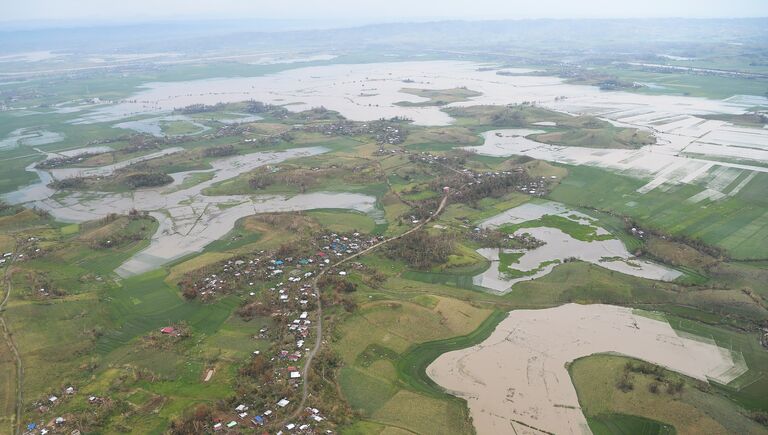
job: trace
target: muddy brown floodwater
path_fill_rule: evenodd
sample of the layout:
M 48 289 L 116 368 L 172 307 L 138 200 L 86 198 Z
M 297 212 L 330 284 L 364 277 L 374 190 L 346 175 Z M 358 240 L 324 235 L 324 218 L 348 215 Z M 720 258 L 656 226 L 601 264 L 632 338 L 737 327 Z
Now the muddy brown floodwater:
M 316 155 L 328 151 L 322 147 L 306 147 L 277 152 L 260 152 L 223 158 L 212 162 L 213 169 L 172 174 L 174 179 L 172 185 L 123 193 L 91 192 L 58 192 L 46 186 L 50 181 L 76 175 L 107 175 L 136 161 L 129 161 L 97 168 L 40 170 L 32 167 L 27 169 L 38 174 L 40 182 L 5 195 L 5 200 L 14 204 L 25 204 L 49 211 L 57 220 L 67 222 L 83 222 L 101 218 L 110 213 L 125 213 L 133 209 L 149 212 L 160 224 L 148 247 L 130 258 L 115 271 L 121 276 L 127 277 L 155 269 L 175 259 L 201 251 L 204 247 L 228 233 L 240 218 L 259 213 L 304 210 L 319 208 L 334 208 L 351 209 L 374 214 L 375 198 L 367 195 L 341 192 L 317 192 L 289 197 L 278 195 L 237 195 L 207 196 L 201 192 L 213 184 L 230 179 L 264 165 L 278 163 L 288 159 Z M 196 173 L 213 173 L 212 178 L 189 187 L 183 187 L 184 180 Z M 155 155 L 143 156 L 143 160 L 177 152 L 181 148 L 168 148 Z
M 740 356 L 709 341 L 676 333 L 667 322 L 634 313 L 632 309 L 617 306 L 568 304 L 556 308 L 512 311 L 498 326 L 489 338 L 475 346 L 441 355 L 427 369 L 427 374 L 438 384 L 453 394 L 466 399 L 478 434 L 523 433 L 541 433 L 532 429 L 559 434 L 591 434 L 565 364 L 581 357 L 599 353 L 615 353 L 647 361 L 706 382 L 711 379 L 727 384 L 748 370 Z

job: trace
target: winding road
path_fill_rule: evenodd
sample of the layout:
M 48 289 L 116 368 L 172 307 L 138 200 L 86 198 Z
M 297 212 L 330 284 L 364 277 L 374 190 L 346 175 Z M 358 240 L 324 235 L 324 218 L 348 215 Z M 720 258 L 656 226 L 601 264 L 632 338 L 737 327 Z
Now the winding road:
M 353 259 L 364 255 L 388 243 L 406 236 L 422 228 L 438 216 L 443 211 L 451 192 L 446 192 L 435 212 L 422 222 L 402 234 L 381 241 L 357 253 L 343 259 L 335 263 L 324 269 L 313 278 L 312 286 L 317 296 L 317 310 L 316 337 L 314 345 L 308 354 L 302 372 L 303 383 L 302 384 L 302 395 L 301 400 L 295 410 L 279 424 L 281 428 L 291 420 L 296 418 L 304 408 L 309 393 L 308 388 L 308 375 L 311 368 L 312 361 L 321 347 L 322 343 L 322 321 L 323 317 L 320 290 L 317 284 L 327 271 L 331 270 Z

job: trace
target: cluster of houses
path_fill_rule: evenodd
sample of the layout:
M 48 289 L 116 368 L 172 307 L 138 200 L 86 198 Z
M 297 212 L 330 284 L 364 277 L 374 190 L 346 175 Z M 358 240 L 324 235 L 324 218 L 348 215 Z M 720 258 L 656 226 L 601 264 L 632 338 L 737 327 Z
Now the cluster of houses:
M 517 187 L 521 192 L 536 196 L 541 196 L 547 193 L 548 183 L 547 177 L 542 176 L 537 178 L 532 178 L 528 183 L 524 183 Z M 548 178 L 554 181 L 557 177 L 553 175 Z M 506 175 L 510 172 L 505 171 Z
M 32 422 L 26 423 L 23 433 L 26 435 L 45 435 L 49 433 L 55 433 L 59 434 L 64 433 L 72 435 L 81 435 L 78 429 L 67 428 L 67 417 L 60 415 L 48 421 Z M 37 401 L 33 405 L 40 414 L 44 414 L 55 408 L 63 401 L 67 400 L 75 395 L 77 391 L 74 386 L 67 386 L 59 395 L 51 394 L 45 399 Z M 94 396 L 89 396 L 88 401 L 89 405 L 98 405 L 102 403 L 104 399 Z
M 272 409 L 267 409 L 261 412 L 252 413 L 248 406 L 244 404 L 240 404 L 233 410 L 237 417 L 227 422 L 221 421 L 217 419 L 212 426 L 213 431 L 227 433 L 247 431 L 263 426 L 271 422 L 275 415 Z M 277 433 L 279 435 L 287 433 L 314 433 L 313 424 L 324 422 L 325 418 L 317 408 L 306 407 L 299 417 L 299 421 L 295 423 L 291 422 L 286 423 Z M 275 403 L 276 408 L 284 408 L 292 402 L 286 398 L 282 398 Z
M 394 145 L 403 143 L 408 133 L 403 126 L 394 121 L 400 121 L 400 119 L 394 119 L 390 121 L 381 120 L 368 123 L 359 123 L 345 120 L 328 123 L 311 124 L 300 127 L 304 131 L 320 133 L 330 136 L 349 136 L 368 135 L 374 138 L 380 144 L 387 144 Z
M 17 262 L 32 259 L 43 255 L 44 253 L 37 243 L 39 240 L 35 237 L 29 237 L 28 239 L 18 246 L 18 250 L 16 252 L 12 251 L 3 253 L 0 259 L 0 266 L 16 261 Z
M 366 235 L 357 232 L 348 234 L 327 233 L 316 236 L 307 255 L 280 256 L 275 252 L 261 251 L 250 256 L 233 259 L 220 263 L 214 273 L 209 273 L 192 283 L 202 297 L 219 293 L 240 292 L 246 299 L 258 304 L 269 304 L 271 315 L 285 319 L 279 328 L 286 328 L 281 343 L 271 348 L 272 355 L 263 355 L 272 362 L 276 385 L 289 385 L 291 391 L 299 391 L 305 375 L 303 369 L 316 321 L 313 317 L 313 303 L 319 296 L 314 285 L 314 280 L 321 268 L 328 268 L 343 258 L 356 253 L 380 241 L 383 237 Z M 280 411 L 291 403 L 291 397 L 282 397 L 272 408 L 253 412 L 248 403 L 242 403 L 235 407 L 232 414 L 219 415 L 210 425 L 214 432 L 236 433 L 262 426 L 274 427 L 276 415 L 283 415 Z M 326 419 L 319 410 L 314 408 L 306 408 L 296 420 L 280 428 L 281 433 L 316 433 L 318 424 Z M 161 330 L 162 334 L 172 335 L 176 332 L 172 326 Z M 270 332 L 266 327 L 260 330 L 258 337 L 267 338 Z M 345 276 L 345 270 L 333 270 L 334 274 Z M 261 351 L 253 351 L 253 357 L 262 355 Z
M 347 235 L 334 233 L 321 235 L 314 241 L 317 247 L 313 255 L 280 257 L 274 252 L 261 251 L 252 256 L 231 259 L 221 264 L 215 273 L 210 273 L 200 278 L 179 283 L 186 289 L 190 289 L 203 299 L 208 299 L 218 294 L 225 294 L 246 288 L 250 296 L 254 296 L 259 283 L 268 282 L 278 279 L 285 280 L 292 284 L 306 282 L 313 277 L 317 268 L 325 267 L 336 262 L 345 256 L 353 254 L 382 240 L 381 236 L 364 236 L 357 232 Z M 282 287 L 282 282 L 269 290 L 278 290 L 282 301 L 288 301 L 287 289 Z
M 516 175 L 518 176 L 524 173 L 525 169 L 521 167 L 516 168 L 512 170 L 494 171 L 487 171 L 481 172 L 462 167 L 456 157 L 452 157 L 433 154 L 429 152 L 423 152 L 411 155 L 410 160 L 426 164 L 438 164 L 447 167 L 452 170 L 463 175 L 466 180 L 471 180 L 466 183 L 467 187 L 481 184 L 501 178 L 508 178 Z M 539 196 L 546 194 L 551 181 L 557 179 L 555 175 L 547 177 L 543 176 L 537 177 L 518 177 L 519 181 L 515 187 L 519 191 L 530 195 Z

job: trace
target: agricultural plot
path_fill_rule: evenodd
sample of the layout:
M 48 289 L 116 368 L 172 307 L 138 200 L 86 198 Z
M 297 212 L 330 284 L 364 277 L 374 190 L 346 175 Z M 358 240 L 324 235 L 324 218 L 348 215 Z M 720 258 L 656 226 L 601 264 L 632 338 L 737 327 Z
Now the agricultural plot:
M 323 408 L 326 427 L 345 433 L 463 433 L 538 428 L 559 433 L 582 429 L 597 433 L 760 432 L 745 412 L 766 409 L 766 357 L 755 328 L 767 319 L 762 262 L 730 263 L 665 235 L 684 236 L 723 248 L 732 258 L 764 260 L 768 229 L 764 159 L 765 134 L 698 115 L 744 116 L 751 99 L 723 101 L 602 91 L 537 72 L 450 60 L 285 67 L 174 67 L 148 75 L 165 79 L 137 89 L 137 78 L 87 80 L 115 103 L 52 105 L 47 113 L 19 116 L 17 122 L 0 112 L 0 191 L 7 202 L 43 209 L 0 209 L 0 248 L 4 253 L 36 238 L 35 257 L 12 263 L 12 295 L 3 315 L 18 341 L 25 367 L 25 422 L 54 415 L 92 415 L 106 432 L 162 433 L 187 420 L 212 432 L 214 422 L 237 418 L 237 430 L 250 430 L 252 414 L 233 413 L 240 402 L 278 412 L 269 429 L 281 428 L 297 415 L 315 425 L 305 407 Z M 635 393 L 616 393 L 608 375 L 624 367 L 607 356 L 581 358 L 572 364 L 573 392 L 564 365 L 583 351 L 619 352 L 660 363 L 688 376 L 665 372 L 666 379 L 686 382 L 683 395 L 658 401 L 670 413 L 655 418 L 646 380 L 637 375 Z M 386 247 L 334 268 L 332 261 L 360 251 L 348 239 L 368 245 L 413 229 L 428 218 L 419 239 L 441 259 L 420 264 Z M 127 169 L 171 177 L 168 185 L 134 189 L 118 186 L 116 172 Z M 454 388 L 432 376 L 442 360 L 470 351 L 450 378 L 467 383 Z M 79 391 L 48 412 L 35 407 L 72 383 Z M 247 261 L 267 261 L 271 277 L 250 282 L 237 274 L 260 269 Z M 526 234 L 547 244 L 520 251 L 504 243 Z M 664 318 L 620 307 L 559 305 L 570 302 L 645 307 L 666 313 Z M 83 189 L 60 189 L 50 183 L 81 175 L 90 179 Z M 508 316 L 535 316 L 517 335 L 506 324 Z M 660 232 L 650 240 L 630 234 L 624 214 L 642 231 Z M 0 399 L 12 400 L 11 376 L 0 379 Z M 469 385 L 479 390 L 465 400 L 448 393 Z M 500 178 L 519 176 L 499 190 L 482 190 Z M 60 97 L 83 93 L 70 83 L 61 83 Z M 11 374 L 13 360 L 0 351 L 0 364 Z M 512 404 L 519 413 L 493 426 Z M 488 245 L 474 234 L 497 229 Z M 517 345 L 512 351 L 490 357 L 483 353 Z M 506 382 L 530 368 L 534 375 Z M 321 267 L 328 281 L 313 281 Z M 587 314 L 559 314 L 581 308 Z M 103 408 L 87 401 L 97 395 Z M 442 197 L 446 208 L 434 215 Z
M 579 402 L 593 433 L 655 433 L 659 434 L 672 433 L 686 434 L 705 433 L 764 433 L 765 429 L 741 414 L 736 406 L 726 398 L 712 393 L 696 381 L 661 368 L 655 368 L 645 363 L 618 356 L 596 355 L 576 360 L 568 367 L 579 398 Z M 623 379 L 631 383 L 633 389 L 626 391 L 619 390 L 615 385 Z M 679 392 L 670 391 L 670 385 L 683 385 Z M 631 365 L 646 372 L 628 370 Z
M 393 427 L 402 427 L 419 432 L 436 430 L 441 433 L 461 433 L 468 429 L 461 403 L 444 395 L 434 396 L 434 391 L 411 386 L 404 388 L 397 381 L 403 369 L 401 363 L 404 354 L 420 343 L 471 332 L 489 315 L 490 311 L 475 308 L 464 302 L 445 297 L 437 297 L 426 306 L 403 300 L 382 301 L 366 304 L 351 318 L 343 323 L 338 342 L 335 346 L 346 363 L 340 374 L 342 391 L 352 407 L 362 412 L 365 419 Z M 409 369 L 409 373 L 417 373 L 418 369 Z M 432 351 L 433 359 L 438 352 Z
M 765 247 L 768 242 L 768 205 L 763 194 L 768 187 L 768 175 L 762 173 L 752 177 L 732 195 L 719 199 L 702 199 L 697 201 L 691 200 L 706 190 L 695 185 L 681 185 L 662 189 L 654 189 L 640 194 L 636 193 L 645 183 L 639 180 L 595 168 L 576 166 L 569 168 L 569 177 L 562 181 L 550 195 L 551 199 L 572 205 L 611 211 L 631 217 L 644 227 L 675 235 L 690 237 L 725 249 L 734 259 L 761 259 L 767 257 Z M 743 180 L 735 179 L 731 184 L 739 186 Z

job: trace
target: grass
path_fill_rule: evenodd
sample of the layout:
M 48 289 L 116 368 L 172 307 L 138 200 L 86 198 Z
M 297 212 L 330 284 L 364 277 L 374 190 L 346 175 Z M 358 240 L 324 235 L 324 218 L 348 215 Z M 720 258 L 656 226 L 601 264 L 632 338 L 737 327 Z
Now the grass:
M 702 97 L 713 99 L 722 99 L 737 95 L 764 95 L 766 87 L 766 80 L 715 76 L 668 72 L 661 73 L 641 71 L 633 68 L 612 67 L 603 69 L 608 73 L 616 75 L 621 80 L 634 82 L 653 83 L 662 87 L 658 88 L 644 87 L 632 90 L 634 92 L 657 95 L 662 94 L 667 95 L 671 94 Z
M 358 231 L 364 233 L 372 233 L 376 229 L 377 225 L 371 217 L 363 213 L 354 211 L 337 209 L 318 209 L 305 213 L 315 220 L 322 226 L 327 229 L 336 232 L 349 232 Z
M 427 396 L 403 383 L 397 367 L 402 359 L 401 355 L 419 344 L 457 335 L 472 334 L 490 313 L 488 309 L 481 309 L 453 297 L 432 296 L 428 299 L 380 295 L 380 289 L 368 294 L 372 297 L 340 325 L 334 345 L 345 363 L 339 375 L 341 390 L 353 409 L 359 411 L 366 420 L 419 432 L 460 433 L 468 430 L 467 411 L 463 402 L 448 395 Z
M 415 95 L 427 99 L 427 101 L 417 102 L 401 101 L 393 104 L 404 107 L 418 107 L 443 106 L 451 103 L 467 101 L 474 97 L 482 95 L 480 92 L 473 91 L 464 87 L 436 90 L 435 89 L 403 88 L 399 92 Z
M 610 125 L 601 124 L 599 128 L 589 128 L 555 129 L 554 131 L 532 135 L 530 138 L 538 142 L 577 147 L 623 149 L 637 149 L 643 146 L 654 143 L 655 139 L 651 133 L 641 130 L 617 127 Z
M 594 355 L 579 359 L 570 364 L 569 369 L 582 409 L 593 432 L 597 434 L 608 433 L 628 434 L 643 433 L 661 434 L 672 433 L 761 433 L 758 424 L 748 419 L 736 404 L 699 382 L 667 370 L 662 370 L 662 378 L 671 382 L 684 381 L 682 394 L 668 394 L 663 382 L 657 381 L 655 375 L 630 372 L 629 376 L 634 387 L 630 392 L 623 392 L 616 387 L 616 383 L 623 375 L 628 358 L 610 355 Z M 658 393 L 652 393 L 649 387 L 653 382 L 660 386 Z
M 173 121 L 162 121 L 160 125 L 163 134 L 174 136 L 183 135 L 188 135 L 195 134 L 201 132 L 201 128 L 199 126 L 187 121 L 175 120 Z
M 539 264 L 536 268 L 526 271 L 521 270 L 509 267 L 507 269 L 503 269 L 499 268 L 500 271 L 503 272 L 506 279 L 513 279 L 520 278 L 528 276 L 532 276 L 539 272 L 545 268 L 550 265 L 556 264 L 560 264 L 561 262 L 558 258 L 553 260 L 545 261 Z
M 196 331 L 208 334 L 216 332 L 233 310 L 237 303 L 236 298 L 225 298 L 214 304 L 201 304 L 182 300 L 176 289 L 164 283 L 165 271 L 157 270 L 143 275 L 123 280 L 122 287 L 108 292 L 110 316 L 113 320 L 113 326 L 97 341 L 96 350 L 99 354 L 106 354 L 129 342 L 133 339 L 150 331 L 175 322 L 185 321 Z
M 641 195 L 635 191 L 647 182 L 592 167 L 577 166 L 569 168 L 569 175 L 548 195 L 551 199 L 576 207 L 594 208 L 630 216 L 642 226 L 674 235 L 683 235 L 726 249 L 734 259 L 760 259 L 766 257 L 765 245 L 768 240 L 768 198 L 760 193 L 768 189 L 768 174 L 759 174 L 736 195 L 716 201 L 688 202 L 687 199 L 700 192 L 703 188 L 693 185 L 674 186 L 664 192 L 656 189 Z
M 555 215 L 545 215 L 540 218 L 516 224 L 506 224 L 499 227 L 500 231 L 511 234 L 522 228 L 526 228 L 549 227 L 558 229 L 575 239 L 589 242 L 615 239 L 612 234 L 597 234 L 598 228 L 591 225 L 581 223 L 563 216 Z
M 764 395 L 768 388 L 768 353 L 760 344 L 757 335 L 741 333 L 731 329 L 714 326 L 668 314 L 666 317 L 671 326 L 677 331 L 711 339 L 720 346 L 732 351 L 743 357 L 749 371 L 728 385 L 715 385 L 715 389 L 735 402 L 748 409 L 757 410 L 768 412 L 768 396 Z
M 677 432 L 674 427 L 652 419 L 630 415 L 622 414 L 601 414 L 586 419 L 594 435 L 673 435 Z
M 438 357 L 446 352 L 466 348 L 479 343 L 488 338 L 502 320 L 508 315 L 504 311 L 494 311 L 481 323 L 479 327 L 469 334 L 420 344 L 408 350 L 397 362 L 397 371 L 400 380 L 411 389 L 428 396 L 456 399 L 440 388 L 426 373 L 426 368 Z
M 339 382 L 351 407 L 367 416 L 372 416 L 376 411 L 380 409 L 397 393 L 398 389 L 388 380 L 383 380 L 362 371 L 354 367 L 343 367 L 339 373 L 340 377 Z

